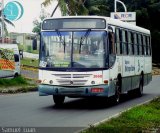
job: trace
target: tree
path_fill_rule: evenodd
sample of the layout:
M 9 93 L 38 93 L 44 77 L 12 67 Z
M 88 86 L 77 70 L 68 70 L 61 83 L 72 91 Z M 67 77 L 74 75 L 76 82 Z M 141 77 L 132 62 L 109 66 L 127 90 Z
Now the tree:
M 109 6 L 106 5 L 109 5 L 106 0 L 87 0 L 84 4 L 86 8 L 87 8 L 89 13 L 87 14 L 90 15 L 94 15 L 105 16 L 109 16 L 109 12 L 110 14 L 109 10 Z
M 86 15 L 88 14 L 88 10 L 87 9 L 84 5 L 84 2 L 85 4 L 86 0 L 58 0 L 58 4 L 57 4 L 56 8 L 59 7 L 60 7 L 60 11 L 61 10 L 63 16 L 70 15 Z M 46 0 L 41 4 L 45 6 L 45 7 L 48 6 L 50 4 L 51 4 L 52 1 L 55 1 L 53 0 Z
M 70 15 L 94 15 L 109 16 L 109 6 L 107 6 L 107 0 L 58 0 L 58 3 L 53 12 L 53 15 L 55 11 L 59 6 L 63 16 Z M 42 3 L 44 6 L 48 6 L 53 1 L 55 0 L 46 0 Z
M 41 23 L 43 20 L 45 18 L 50 16 L 50 14 L 46 13 L 47 12 L 43 9 L 42 9 L 40 14 L 39 19 L 35 19 L 33 22 L 34 27 L 32 31 L 34 33 L 38 33 L 36 34 L 40 33 L 41 27 Z

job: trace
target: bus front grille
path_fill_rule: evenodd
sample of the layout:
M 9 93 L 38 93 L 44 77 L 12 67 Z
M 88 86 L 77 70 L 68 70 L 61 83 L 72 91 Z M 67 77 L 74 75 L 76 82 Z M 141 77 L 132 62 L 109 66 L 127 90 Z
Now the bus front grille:
M 73 74 L 73 78 L 88 78 L 93 75 L 91 74 Z
M 51 74 L 58 78 L 71 78 L 71 74 Z
M 87 80 L 67 80 L 61 79 L 57 79 L 57 83 L 58 81 L 59 85 L 68 86 L 82 86 L 86 84 Z
M 87 83 L 88 79 L 93 75 L 91 74 L 51 74 L 54 75 L 56 80 L 59 85 L 66 86 L 83 86 Z

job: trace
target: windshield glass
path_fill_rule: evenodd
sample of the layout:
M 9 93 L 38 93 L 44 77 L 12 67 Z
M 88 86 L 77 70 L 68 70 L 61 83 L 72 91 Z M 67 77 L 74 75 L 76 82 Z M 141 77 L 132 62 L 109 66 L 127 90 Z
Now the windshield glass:
M 40 67 L 57 68 L 104 68 L 105 66 L 105 60 L 104 62 L 105 56 L 105 52 L 104 48 L 106 41 L 107 33 L 104 31 L 92 31 L 89 29 L 84 31 L 68 32 L 57 31 L 51 32 L 43 32 L 42 35 L 42 39 L 40 57 Z

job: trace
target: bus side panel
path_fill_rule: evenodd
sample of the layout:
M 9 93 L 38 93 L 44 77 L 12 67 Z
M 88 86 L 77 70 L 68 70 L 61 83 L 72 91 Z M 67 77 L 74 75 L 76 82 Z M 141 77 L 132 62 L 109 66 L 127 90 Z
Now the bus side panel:
M 134 76 L 135 70 L 135 60 L 133 56 L 123 56 L 123 69 L 122 78 L 123 76 L 122 81 L 122 93 L 125 92 L 126 92 L 132 89 L 134 85 L 132 81 Z
M 136 81 L 135 79 L 136 83 L 135 81 L 136 87 L 137 88 L 138 88 L 140 83 L 140 80 L 141 76 L 140 78 L 142 71 L 144 73 L 145 66 L 144 65 L 145 61 L 144 63 L 144 56 L 136 56 L 135 59 L 135 69 Z
M 119 73 L 120 75 L 122 72 L 122 56 L 116 56 L 116 60 L 115 63 L 112 68 L 109 69 L 109 75 L 108 73 L 110 82 L 109 89 L 109 96 L 111 96 L 115 95 L 116 80 Z
M 109 97 L 114 95 L 115 93 L 115 81 L 113 80 L 114 78 L 114 76 L 110 74 L 110 70 L 104 70 L 103 73 L 103 81 L 108 80 L 109 82 L 108 94 L 106 95 Z
M 151 77 L 153 76 L 151 76 L 152 70 L 152 60 L 150 56 L 146 56 L 148 57 L 145 57 L 145 61 L 144 66 L 145 66 L 145 70 L 144 75 L 145 73 L 144 81 L 144 85 L 145 85 L 149 84 L 152 79 Z

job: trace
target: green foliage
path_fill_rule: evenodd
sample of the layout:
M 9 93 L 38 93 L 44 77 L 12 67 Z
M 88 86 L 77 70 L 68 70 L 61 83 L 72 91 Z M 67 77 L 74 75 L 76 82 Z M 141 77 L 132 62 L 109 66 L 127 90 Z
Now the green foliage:
M 89 14 L 90 15 L 94 15 L 105 16 L 109 15 L 109 8 L 107 4 L 107 1 L 105 0 L 87 0 L 84 5 L 85 5 L 88 10 Z
M 32 47 L 33 46 L 29 45 L 27 47 L 27 52 L 31 53 L 32 49 Z
M 96 127 L 91 126 L 87 131 L 83 131 L 86 133 L 111 133 L 128 133 L 128 132 L 132 133 L 139 132 L 143 132 L 147 131 L 148 132 L 153 131 L 159 128 L 160 122 L 160 111 L 159 113 L 160 107 L 160 98 L 157 98 L 148 104 L 137 107 L 134 108 L 121 114 L 118 118 L 114 118 L 107 122 L 103 123 Z
M 41 24 L 44 18 L 48 17 L 49 15 L 49 13 L 48 15 L 44 9 L 42 9 L 40 14 L 39 19 L 35 19 L 33 22 L 34 27 L 33 28 L 32 32 L 34 33 L 38 33 L 36 34 L 40 33 L 41 28 Z
M 24 50 L 24 45 L 19 44 L 18 47 L 19 50 Z
M 0 86 L 2 87 L 6 86 L 4 87 L 13 86 L 26 85 L 28 84 L 26 80 L 23 78 L 19 76 L 19 77 L 14 78 L 10 79 L 0 79 Z
M 21 59 L 21 65 L 25 65 L 30 66 L 38 67 L 38 65 L 39 61 L 35 59 L 28 58 L 25 58 Z

